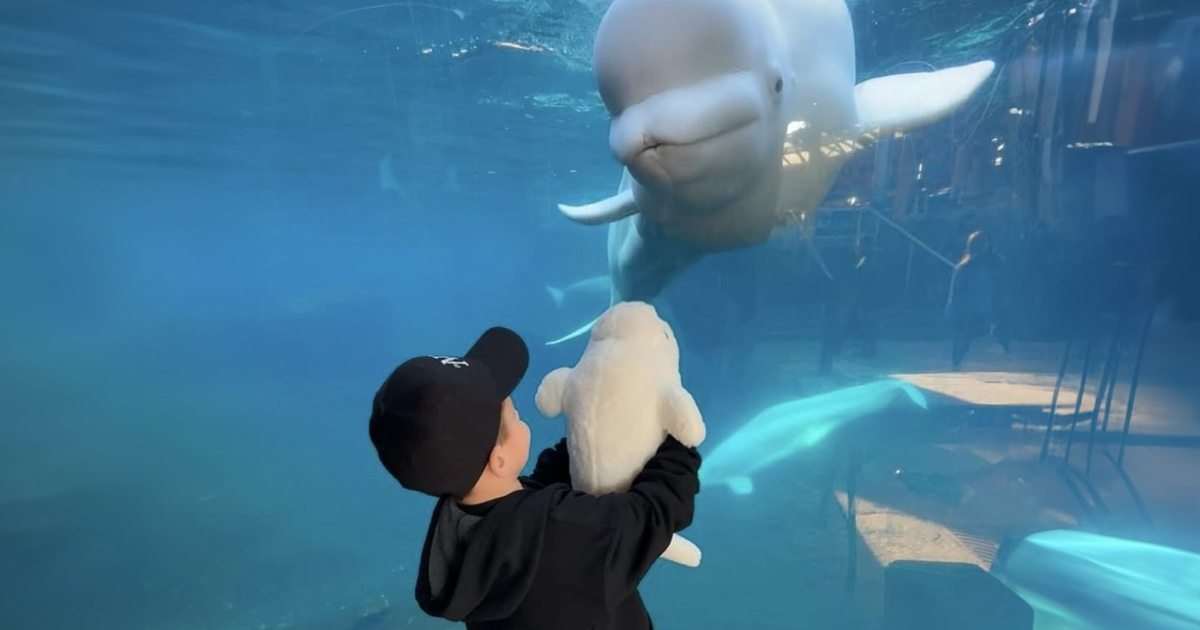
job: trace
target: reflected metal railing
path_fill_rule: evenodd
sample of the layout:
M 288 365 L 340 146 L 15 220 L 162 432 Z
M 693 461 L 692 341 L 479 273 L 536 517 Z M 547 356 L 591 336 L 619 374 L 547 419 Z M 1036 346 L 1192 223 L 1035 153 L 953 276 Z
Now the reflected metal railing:
M 910 240 L 910 242 L 920 247 L 944 263 L 952 269 L 956 266 L 955 263 L 943 255 L 935 249 L 886 216 L 873 206 L 866 209 L 880 220 L 894 229 Z
M 1069 461 L 1089 376 L 1093 369 L 1092 362 L 1094 350 L 1105 320 L 1115 315 L 1115 322 L 1109 333 L 1108 347 L 1092 410 L 1085 473 L 1089 475 L 1094 448 L 1097 425 L 1100 421 L 1100 406 L 1104 405 L 1103 423 L 1099 426 L 1101 434 L 1107 431 L 1118 372 L 1125 345 L 1136 343 L 1137 352 L 1126 403 L 1126 415 L 1117 463 L 1122 462 L 1132 418 L 1132 414 L 1147 341 L 1156 310 L 1157 282 L 1161 266 L 1154 263 L 1142 266 L 1133 276 L 1133 287 L 1123 286 L 1121 293 L 1130 296 L 1115 313 L 1095 306 L 1087 309 L 1090 315 L 1087 329 L 1087 338 L 1076 396 L 1075 407 L 1067 432 L 1064 457 L 1064 464 Z M 1064 349 L 1049 412 L 1051 420 L 1047 425 L 1040 456 L 1042 462 L 1048 457 L 1054 428 L 1054 419 L 1076 339 L 1073 335 L 1068 339 Z M 1131 330 L 1131 324 L 1136 321 L 1141 324 L 1138 331 Z M 1111 282 L 1103 282 L 1100 287 L 1112 287 Z
M 1099 509 L 1106 511 L 1102 500 L 1090 482 L 1092 465 L 1098 433 L 1104 455 L 1111 461 L 1145 522 L 1152 524 L 1139 493 L 1122 466 L 1129 437 L 1137 391 L 1149 335 L 1156 313 L 1159 280 L 1163 266 L 1158 260 L 1134 264 L 1126 263 L 1110 266 L 1095 287 L 1093 294 L 1088 296 L 1086 339 L 1075 398 L 1075 407 L 1066 428 L 1065 445 L 1059 472 L 1083 505 L 1087 503 L 1074 484 L 1081 484 Z M 1114 459 L 1108 447 L 1113 440 L 1109 437 L 1108 428 L 1118 376 L 1125 350 L 1136 345 L 1136 353 L 1125 403 L 1125 417 L 1119 440 L 1118 454 Z M 1050 453 L 1060 395 L 1077 339 L 1073 334 L 1064 347 L 1040 454 L 1040 461 L 1045 462 Z M 1093 353 L 1106 333 L 1108 344 L 1090 413 L 1081 416 L 1083 401 L 1093 367 Z M 1090 416 L 1086 454 L 1082 474 L 1069 463 L 1078 425 L 1086 416 Z M 1125 297 L 1115 308 L 1106 308 L 1100 304 L 1100 291 Z M 1122 282 L 1117 281 L 1122 269 L 1129 271 Z

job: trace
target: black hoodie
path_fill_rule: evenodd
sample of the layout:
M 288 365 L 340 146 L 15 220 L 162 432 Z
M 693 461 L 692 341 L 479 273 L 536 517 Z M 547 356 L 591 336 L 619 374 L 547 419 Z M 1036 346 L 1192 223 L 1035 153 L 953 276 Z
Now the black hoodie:
M 523 489 L 481 505 L 464 505 L 450 497 L 439 499 L 433 513 L 422 552 L 415 600 L 428 615 L 464 622 L 469 630 L 651 630 L 653 626 L 636 587 L 674 535 L 692 522 L 700 461 L 698 452 L 669 437 L 626 492 L 596 497 L 570 489 L 565 439 L 542 452 L 531 476 L 521 478 Z

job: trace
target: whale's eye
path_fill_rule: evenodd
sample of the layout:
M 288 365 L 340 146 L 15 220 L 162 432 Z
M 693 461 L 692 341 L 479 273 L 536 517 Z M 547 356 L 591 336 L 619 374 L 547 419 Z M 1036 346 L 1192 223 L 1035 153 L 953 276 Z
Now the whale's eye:
M 775 84 L 775 93 L 782 93 L 783 84 L 782 77 L 777 77 Z

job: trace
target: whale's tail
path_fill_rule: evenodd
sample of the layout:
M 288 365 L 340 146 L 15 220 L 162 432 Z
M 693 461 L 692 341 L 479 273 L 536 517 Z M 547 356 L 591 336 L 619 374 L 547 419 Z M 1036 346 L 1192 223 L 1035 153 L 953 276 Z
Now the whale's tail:
M 562 307 L 565 297 L 565 292 L 563 289 L 551 286 L 545 286 L 546 289 L 557 307 Z
M 603 315 L 603 312 L 592 320 L 570 333 L 551 341 L 546 342 L 547 346 L 557 345 L 584 335 L 588 334 Z M 610 285 L 610 303 L 608 308 L 620 301 L 621 301 L 616 292 L 615 286 Z
M 701 560 L 701 550 L 693 543 L 680 535 L 674 534 L 668 547 L 661 556 L 661 558 L 689 567 L 695 567 L 699 565 Z
M 557 339 L 546 342 L 547 346 L 557 345 L 576 338 L 589 333 L 590 331 L 598 321 L 600 318 L 599 316 L 572 332 Z

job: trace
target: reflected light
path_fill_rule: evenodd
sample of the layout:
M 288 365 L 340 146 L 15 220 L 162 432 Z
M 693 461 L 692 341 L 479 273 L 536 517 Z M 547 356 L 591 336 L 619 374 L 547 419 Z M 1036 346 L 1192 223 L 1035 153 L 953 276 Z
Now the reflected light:
M 951 529 L 935 521 L 919 517 L 872 501 L 860 495 L 855 497 L 856 511 L 856 528 L 863 543 L 880 566 L 885 566 L 898 560 L 918 559 L 927 561 L 956 562 L 973 564 L 987 571 L 988 560 L 961 542 Z M 848 501 L 845 490 L 835 490 L 835 496 L 843 513 L 847 512 Z
M 955 373 L 889 373 L 888 378 L 902 380 L 927 391 L 972 405 L 981 406 L 1024 406 L 1035 407 L 1048 411 L 1053 399 L 1055 380 L 1055 375 L 1017 372 L 959 372 Z M 1090 409 L 1095 403 L 1094 393 L 1085 392 L 1081 404 Z M 1073 405 L 1059 405 L 1056 409 L 1056 415 L 1073 415 Z
M 542 52 L 548 49 L 536 45 L 520 44 L 515 42 L 503 41 L 497 41 L 493 43 L 498 47 L 527 52 Z
M 865 132 L 857 139 L 851 139 L 844 136 L 825 133 L 820 134 L 821 138 L 816 148 L 824 156 L 828 158 L 847 158 L 852 154 L 864 148 L 876 140 L 878 136 L 877 132 Z M 807 147 L 807 143 L 798 142 L 794 139 L 789 138 L 784 141 L 784 151 L 781 164 L 786 168 L 806 164 L 812 157 L 813 151 Z M 789 125 L 789 130 L 794 125 L 804 125 L 803 121 Z

